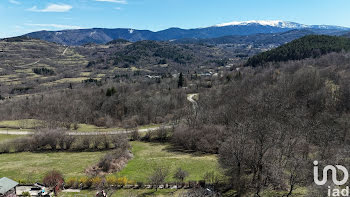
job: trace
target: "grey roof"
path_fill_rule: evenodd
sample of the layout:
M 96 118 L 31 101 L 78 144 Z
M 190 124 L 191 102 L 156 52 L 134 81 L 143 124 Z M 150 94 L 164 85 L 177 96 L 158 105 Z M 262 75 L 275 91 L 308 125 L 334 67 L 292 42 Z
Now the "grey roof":
M 4 177 L 0 179 L 0 193 L 1 195 L 6 193 L 10 190 L 17 186 L 18 184 L 17 182 L 5 177 Z

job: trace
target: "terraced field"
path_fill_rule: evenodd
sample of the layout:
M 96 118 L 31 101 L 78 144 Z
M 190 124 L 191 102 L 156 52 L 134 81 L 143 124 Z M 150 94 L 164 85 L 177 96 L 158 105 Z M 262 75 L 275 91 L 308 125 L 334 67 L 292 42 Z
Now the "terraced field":
M 73 49 L 60 45 L 39 40 L 26 39 L 19 41 L 0 40 L 0 63 L 1 67 L 0 74 L 0 91 L 3 95 L 16 94 L 21 94 L 39 92 L 40 86 L 48 85 L 53 88 L 56 86 L 64 85 L 68 87 L 68 83 L 79 83 L 89 78 L 79 78 L 76 73 L 79 73 L 83 71 L 88 62 L 85 57 L 79 54 Z M 47 69 L 53 72 L 48 75 L 34 72 L 34 69 Z M 4 94 L 5 91 L 9 94 Z

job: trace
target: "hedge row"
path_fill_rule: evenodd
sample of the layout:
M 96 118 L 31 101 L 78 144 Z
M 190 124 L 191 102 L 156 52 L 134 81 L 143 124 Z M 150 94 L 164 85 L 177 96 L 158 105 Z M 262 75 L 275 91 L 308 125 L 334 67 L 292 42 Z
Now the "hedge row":
M 126 135 L 110 135 L 88 136 L 74 136 L 68 135 L 65 131 L 61 130 L 43 130 L 37 132 L 33 135 L 29 137 L 17 138 L 0 144 L 0 153 L 21 152 L 31 152 L 54 151 L 96 151 L 112 149 L 120 148 L 125 150 L 129 148 L 128 140 Z

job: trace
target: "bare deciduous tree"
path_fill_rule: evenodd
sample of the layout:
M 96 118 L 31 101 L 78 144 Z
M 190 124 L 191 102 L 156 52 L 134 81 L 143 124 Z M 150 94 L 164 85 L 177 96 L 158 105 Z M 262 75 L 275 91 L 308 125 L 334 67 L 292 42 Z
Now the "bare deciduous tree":
M 149 180 L 151 184 L 155 187 L 156 187 L 156 191 L 157 191 L 160 185 L 163 184 L 164 184 L 165 180 L 169 173 L 169 170 L 167 168 L 163 167 L 156 167 L 153 172 L 149 177 Z

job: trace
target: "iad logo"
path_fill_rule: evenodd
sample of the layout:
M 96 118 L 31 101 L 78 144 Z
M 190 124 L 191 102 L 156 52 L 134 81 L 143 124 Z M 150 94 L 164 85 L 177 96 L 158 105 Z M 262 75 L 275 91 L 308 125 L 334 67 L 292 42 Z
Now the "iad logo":
M 339 165 L 336 165 L 335 167 L 331 165 L 326 166 L 323 170 L 323 178 L 320 182 L 318 171 L 319 173 L 318 165 L 318 161 L 314 161 L 314 181 L 317 185 L 321 186 L 326 184 L 328 179 L 327 175 L 329 170 L 331 171 L 332 175 L 332 180 L 335 185 L 340 186 L 346 184 L 348 180 L 349 176 L 348 170 L 343 166 Z M 343 172 L 344 176 L 343 180 L 339 181 L 338 182 L 337 175 L 337 169 L 341 170 Z
M 342 186 L 346 184 L 349 178 L 349 174 L 347 169 L 343 166 L 339 165 L 331 166 L 333 165 L 327 165 L 323 170 L 323 175 L 322 180 L 319 180 L 319 174 L 318 161 L 314 161 L 314 181 L 317 185 L 322 186 L 326 184 L 328 180 L 328 172 L 330 171 L 332 175 L 332 180 L 334 184 L 338 186 Z M 332 190 L 330 186 L 328 186 L 328 196 L 349 196 L 349 187 L 346 187 L 346 189 L 336 189 L 338 188 L 333 189 Z M 339 181 L 337 177 L 337 170 L 343 171 L 342 172 L 344 176 L 343 179 Z

